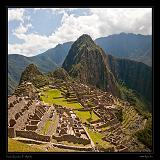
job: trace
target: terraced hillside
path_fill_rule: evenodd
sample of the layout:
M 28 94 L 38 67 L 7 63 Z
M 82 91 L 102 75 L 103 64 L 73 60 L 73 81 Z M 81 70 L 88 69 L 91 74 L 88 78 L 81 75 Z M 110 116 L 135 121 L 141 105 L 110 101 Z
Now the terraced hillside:
M 24 150 L 27 150 L 28 145 L 39 150 L 55 152 L 67 151 L 69 152 L 74 151 L 78 152 L 82 151 L 105 152 L 136 152 L 141 151 L 148 152 L 151 150 L 140 142 L 135 135 L 140 130 L 144 130 L 147 120 L 135 110 L 134 106 L 132 106 L 127 102 L 125 102 L 114 96 L 108 92 L 105 92 L 93 86 L 85 85 L 76 81 L 53 81 L 53 83 L 42 87 L 36 92 L 38 96 L 25 97 L 22 95 L 14 95 L 9 98 L 9 117 L 8 121 L 9 125 L 9 137 L 12 138 L 9 142 L 10 151 L 14 150 L 12 140 L 16 142 L 20 141 L 23 149 L 23 143 L 25 143 Z M 11 129 L 15 128 L 16 133 L 14 136 Z M 121 115 L 123 119 L 119 119 L 117 115 Z M 31 83 L 26 83 L 26 85 L 31 85 Z M 14 115 L 16 119 L 14 122 Z M 22 120 L 23 120 L 23 124 L 21 125 Z

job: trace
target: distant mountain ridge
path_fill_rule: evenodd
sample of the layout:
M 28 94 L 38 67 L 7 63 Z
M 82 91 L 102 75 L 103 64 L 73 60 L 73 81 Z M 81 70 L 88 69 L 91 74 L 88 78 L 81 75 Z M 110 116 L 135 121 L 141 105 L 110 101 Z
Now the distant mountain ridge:
M 20 80 L 21 74 L 29 64 L 35 64 L 42 73 L 45 73 L 50 72 L 54 70 L 62 64 L 65 58 L 72 43 L 73 42 L 68 42 L 66 43 L 57 45 L 55 48 L 50 49 L 43 53 L 36 56 L 31 57 L 27 57 L 22 55 L 14 54 L 8 55 L 8 94 L 11 94 L 15 88 L 18 84 Z
M 152 68 L 140 62 L 135 61 L 127 59 L 123 59 L 114 57 L 111 55 L 106 55 L 101 47 L 100 47 L 94 43 L 90 36 L 86 35 L 83 35 L 77 39 L 72 45 L 66 58 L 62 66 L 69 74 L 72 77 L 80 79 L 81 83 L 86 83 L 97 86 L 99 88 L 112 92 L 113 95 L 119 95 L 119 89 L 120 85 L 119 83 L 120 81 L 124 82 L 127 87 L 136 91 L 145 97 L 147 100 L 151 102 L 152 98 Z
M 121 33 L 119 34 L 114 34 L 107 37 L 102 37 L 95 40 L 96 44 L 97 44 L 103 48 L 105 52 L 110 54 L 114 56 L 114 57 L 125 58 L 137 61 L 142 62 L 150 66 L 152 66 L 152 36 L 150 35 L 145 35 L 129 33 Z
M 70 49 L 73 42 L 68 42 L 66 43 L 60 44 L 58 45 L 54 48 L 50 49 L 43 53 L 32 57 L 27 57 L 20 55 L 16 54 L 12 54 L 8 55 L 8 94 L 11 94 L 19 82 L 21 74 L 24 70 L 29 64 L 35 64 L 42 73 L 53 72 L 56 68 L 61 66 L 68 53 L 69 49 Z M 152 62 L 152 52 L 151 43 L 150 43 L 152 38 L 151 36 L 147 36 L 131 34 L 121 33 L 122 34 L 113 35 L 96 39 L 95 41 L 98 45 L 102 47 L 106 54 L 108 53 L 121 58 L 126 58 L 144 62 L 150 65 Z M 129 45 L 128 44 L 124 46 L 125 42 L 126 42 L 125 38 L 125 36 L 128 41 Z M 147 48 L 142 46 L 145 44 L 145 47 L 148 42 L 148 50 L 145 49 Z M 130 47 L 132 45 L 132 41 L 135 43 L 134 47 Z M 140 45 L 138 45 L 139 41 L 141 41 Z M 130 38 L 132 37 L 136 37 L 138 38 Z M 136 43 L 134 40 L 132 39 L 136 39 Z M 134 53 L 136 57 L 133 57 Z M 127 47 L 129 47 L 130 48 L 128 50 Z M 131 52 L 132 56 L 130 55 Z M 122 54 L 121 56 L 119 55 Z

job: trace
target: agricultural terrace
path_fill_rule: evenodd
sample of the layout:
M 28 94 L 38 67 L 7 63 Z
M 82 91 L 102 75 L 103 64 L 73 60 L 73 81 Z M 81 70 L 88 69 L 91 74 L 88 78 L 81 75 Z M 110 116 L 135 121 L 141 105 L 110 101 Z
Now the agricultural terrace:
M 52 105 L 53 104 L 55 104 L 68 107 L 72 109 L 79 109 L 83 108 L 78 102 L 74 100 L 75 101 L 68 101 L 68 99 L 64 98 L 61 93 L 62 93 L 60 90 L 56 89 L 49 89 L 45 91 L 44 90 L 41 94 L 41 98 L 43 102 L 44 101 L 46 103 L 48 103 Z

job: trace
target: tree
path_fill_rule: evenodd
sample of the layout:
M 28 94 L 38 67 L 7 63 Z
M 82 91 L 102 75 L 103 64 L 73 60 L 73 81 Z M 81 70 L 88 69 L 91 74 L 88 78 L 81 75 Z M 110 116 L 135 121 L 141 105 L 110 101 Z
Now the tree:
M 92 119 L 93 108 L 90 108 L 90 112 L 89 110 L 91 118 L 89 119 Z

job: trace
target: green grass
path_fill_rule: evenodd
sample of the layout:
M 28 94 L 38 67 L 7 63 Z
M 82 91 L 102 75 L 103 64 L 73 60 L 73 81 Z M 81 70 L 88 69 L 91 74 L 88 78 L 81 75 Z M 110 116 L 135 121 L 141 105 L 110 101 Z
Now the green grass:
M 75 111 L 76 115 L 81 119 L 82 123 L 87 122 L 85 123 L 92 121 L 98 120 L 99 118 L 93 111 L 92 114 L 92 120 L 91 117 L 90 112 L 88 111 Z
M 147 111 L 151 111 L 151 107 L 152 109 L 150 102 L 145 99 L 142 95 L 138 94 L 139 93 L 135 91 L 131 89 L 130 90 L 127 86 L 120 84 L 119 85 L 121 97 L 123 100 L 128 101 L 133 107 L 134 105 L 134 109 L 145 118 L 149 118 L 150 117 L 150 113 Z
M 32 146 L 29 145 L 22 142 L 20 142 L 16 140 L 9 138 L 8 139 L 8 152 L 78 152 L 76 150 L 66 149 L 55 147 L 50 148 L 46 151 L 46 146 L 48 145 L 42 144 L 40 145 L 32 144 Z
M 34 147 L 33 147 L 21 142 L 14 140 L 10 138 L 8 138 L 8 152 L 42 152 L 44 151 L 38 148 Z
M 97 145 L 103 148 L 107 148 L 111 147 L 111 144 L 108 142 L 102 140 L 102 138 L 106 135 L 100 134 L 102 133 L 95 132 L 87 128 L 86 128 L 91 138 L 95 144 L 96 145 Z
M 110 128 L 110 126 L 108 126 L 101 128 L 102 131 L 106 131 L 105 130 Z
M 71 102 L 73 101 L 69 102 L 61 95 L 61 91 L 60 91 L 57 89 L 50 89 L 48 90 L 47 90 L 43 92 L 42 91 L 43 96 L 41 96 L 42 100 L 46 103 L 53 104 L 55 104 L 68 107 L 74 109 L 79 109 L 83 108 L 77 101 Z
M 47 133 L 50 126 L 51 125 L 53 124 L 53 121 L 49 120 L 47 122 L 46 120 L 45 126 L 42 128 L 41 133 L 41 134 L 45 135 Z

